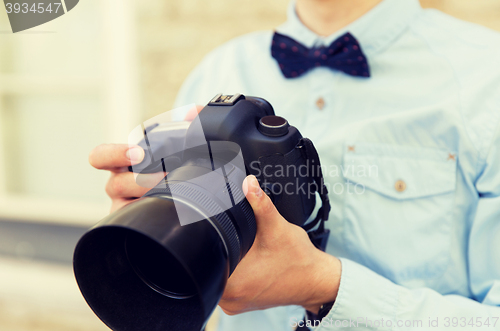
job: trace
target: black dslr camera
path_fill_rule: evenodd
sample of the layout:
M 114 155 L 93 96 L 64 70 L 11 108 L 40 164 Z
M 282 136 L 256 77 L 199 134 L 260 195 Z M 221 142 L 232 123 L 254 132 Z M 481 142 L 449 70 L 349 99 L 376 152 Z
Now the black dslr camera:
M 324 249 L 329 233 L 324 227 L 330 208 L 318 155 L 310 140 L 302 137 L 298 130 L 281 117 L 275 116 L 272 106 L 263 99 L 238 94 L 230 96 L 216 95 L 180 135 L 176 133 L 174 141 L 164 137 L 160 125 L 143 128 L 144 138 L 140 143 L 146 153 L 145 161 L 130 170 L 140 174 L 163 171 L 169 175 L 142 197 L 108 216 L 86 233 L 77 244 L 74 255 L 74 272 L 81 291 L 87 302 L 99 318 L 113 330 L 148 330 L 201 331 L 221 298 L 228 277 L 253 244 L 256 233 L 256 222 L 251 208 L 242 191 L 242 183 L 246 175 L 255 174 L 264 191 L 270 196 L 277 209 L 284 218 L 308 231 L 312 241 L 320 249 Z M 154 142 L 165 141 L 158 150 Z

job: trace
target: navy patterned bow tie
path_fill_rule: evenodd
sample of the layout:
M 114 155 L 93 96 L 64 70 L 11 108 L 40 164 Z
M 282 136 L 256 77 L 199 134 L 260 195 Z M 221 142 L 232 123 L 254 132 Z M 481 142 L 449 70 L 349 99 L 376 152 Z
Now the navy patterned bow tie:
M 366 77 L 370 77 L 370 71 L 366 57 L 362 51 L 359 43 L 350 33 L 346 33 L 337 39 L 328 47 L 308 48 L 294 40 L 286 36 L 276 32 L 273 37 L 271 49 L 272 57 L 276 59 L 283 74 L 287 78 L 294 78 L 303 74 L 314 67 L 323 66 L 340 71 L 352 76 Z

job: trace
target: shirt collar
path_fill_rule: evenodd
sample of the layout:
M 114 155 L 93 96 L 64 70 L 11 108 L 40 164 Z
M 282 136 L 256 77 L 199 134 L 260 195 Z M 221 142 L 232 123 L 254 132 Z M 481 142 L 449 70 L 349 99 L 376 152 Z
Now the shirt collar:
M 309 30 L 300 20 L 295 11 L 295 0 L 291 0 L 288 9 L 288 17 L 287 21 L 276 29 L 280 33 L 290 37 L 309 48 L 322 45 L 327 46 L 339 37 L 349 31 L 357 39 L 366 55 L 369 56 L 384 48 L 400 34 L 405 30 L 414 17 L 422 11 L 421 7 L 418 0 L 384 0 L 370 11 L 349 25 L 327 37 L 322 37 Z

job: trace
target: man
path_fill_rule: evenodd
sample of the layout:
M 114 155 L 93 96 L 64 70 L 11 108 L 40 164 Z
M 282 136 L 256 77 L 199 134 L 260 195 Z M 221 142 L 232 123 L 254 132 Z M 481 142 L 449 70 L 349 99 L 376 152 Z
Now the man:
M 309 313 L 309 328 L 318 330 L 359 329 L 475 329 L 482 327 L 500 330 L 500 145 L 500 36 L 486 29 L 461 22 L 433 10 L 422 10 L 417 0 L 298 0 L 290 5 L 286 23 L 273 32 L 259 32 L 235 39 L 210 53 L 190 76 L 179 93 L 177 104 L 205 103 L 217 93 L 240 93 L 262 97 L 270 101 L 276 111 L 315 143 L 324 166 L 332 208 L 327 226 L 332 231 L 326 253 L 315 250 L 304 231 L 283 219 L 251 176 L 243 185 L 257 218 L 258 233 L 255 243 L 230 278 L 220 305 L 225 314 L 220 317 L 219 330 L 289 330 L 303 324 L 304 307 Z M 91 152 L 90 161 L 96 168 L 113 170 L 107 190 L 115 209 L 147 191 L 134 184 L 132 175 L 117 169 L 142 160 L 143 151 L 122 146 L 103 145 Z M 295 49 L 307 49 L 300 64 L 289 60 Z M 357 59 L 366 66 L 367 72 L 347 69 Z M 325 57 L 317 66 L 314 56 Z M 287 70 L 291 62 L 298 70 Z M 332 57 L 346 51 L 345 57 Z

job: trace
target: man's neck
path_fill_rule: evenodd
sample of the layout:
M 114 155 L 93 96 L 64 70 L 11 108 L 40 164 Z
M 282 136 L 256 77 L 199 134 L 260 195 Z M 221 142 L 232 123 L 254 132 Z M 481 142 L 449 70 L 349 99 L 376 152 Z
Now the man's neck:
M 383 0 L 296 0 L 296 12 L 302 23 L 312 31 L 321 36 L 328 36 L 346 26 L 362 16 Z

